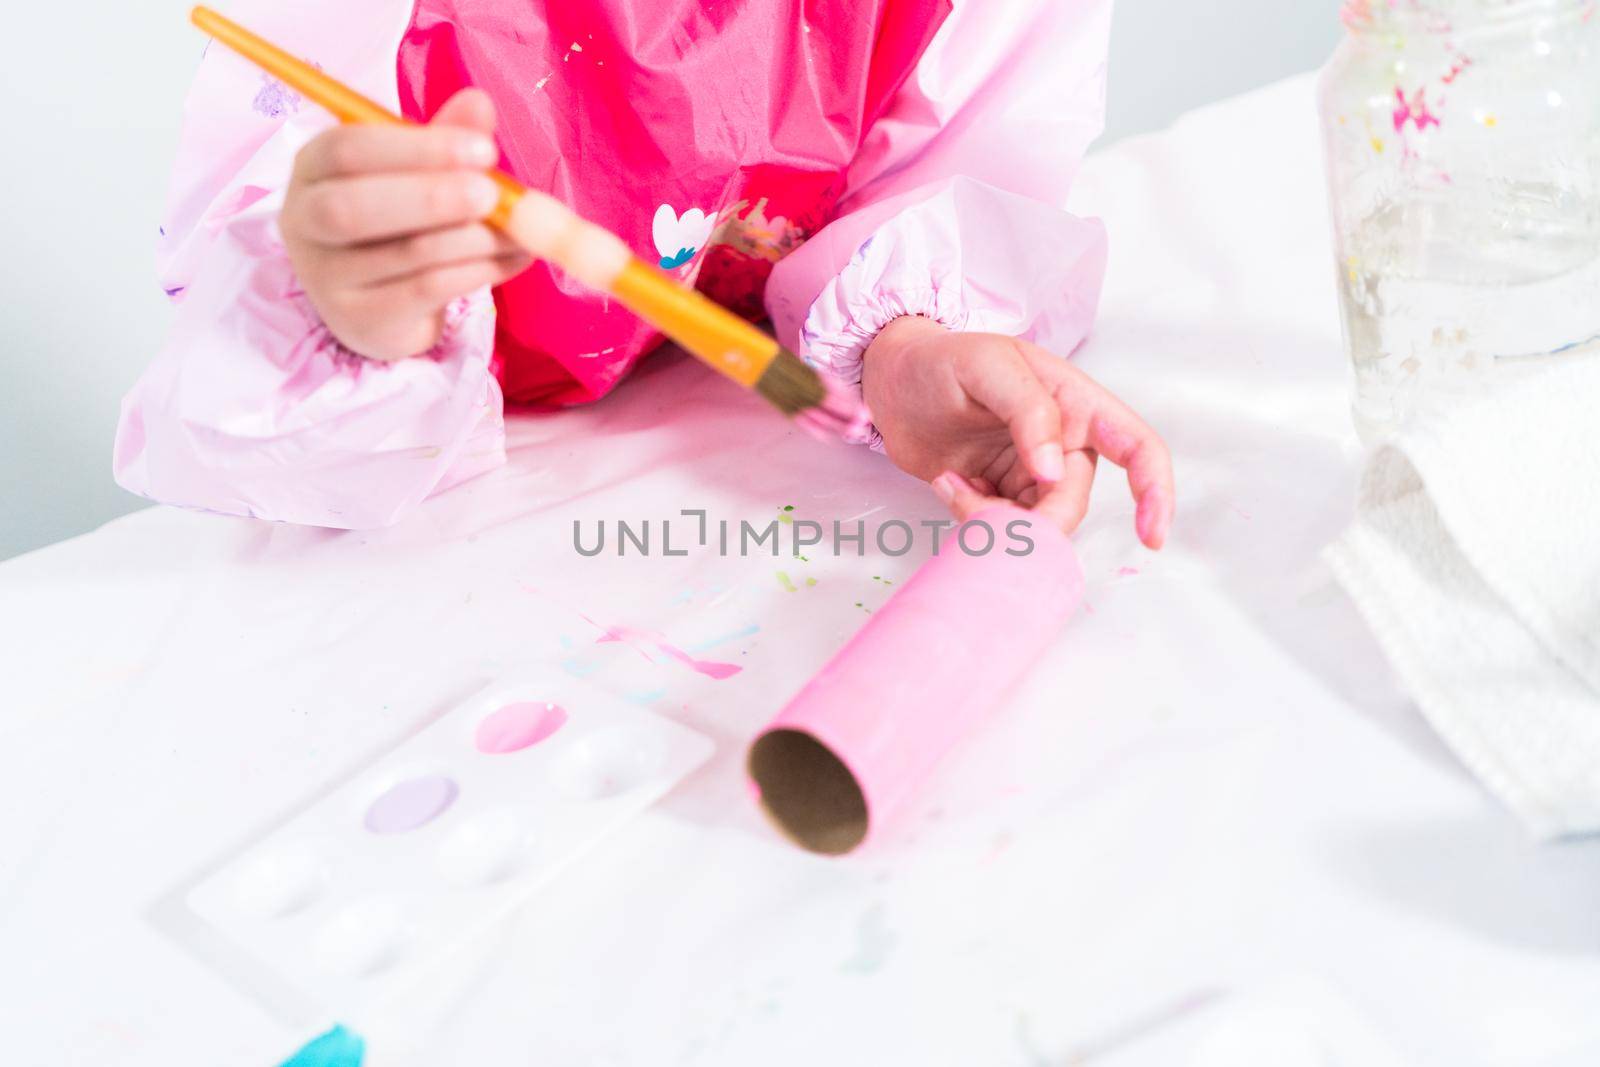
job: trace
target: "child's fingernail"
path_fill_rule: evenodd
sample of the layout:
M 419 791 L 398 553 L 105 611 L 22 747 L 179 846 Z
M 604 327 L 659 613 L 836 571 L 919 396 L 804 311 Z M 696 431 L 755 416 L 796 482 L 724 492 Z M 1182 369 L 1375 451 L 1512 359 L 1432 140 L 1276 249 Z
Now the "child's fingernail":
M 1037 447 L 1031 454 L 1031 464 L 1036 477 L 1047 482 L 1057 482 L 1063 479 L 1066 473 L 1063 453 L 1059 445 L 1048 444 Z
M 499 201 L 500 190 L 496 183 L 485 175 L 474 175 L 468 181 L 466 188 L 469 207 L 473 213 L 481 216 L 489 214 Z
M 474 135 L 461 138 L 457 146 L 456 157 L 464 166 L 486 168 L 494 166 L 498 161 L 498 152 L 493 141 L 486 137 Z
M 939 498 L 947 505 L 953 503 L 956 493 L 956 488 L 953 475 L 947 473 L 939 476 L 932 483 L 932 487 Z
M 1157 492 L 1151 491 L 1140 501 L 1136 511 L 1136 531 L 1141 541 L 1151 548 L 1158 548 L 1165 540 L 1168 524 L 1164 512 L 1162 496 Z

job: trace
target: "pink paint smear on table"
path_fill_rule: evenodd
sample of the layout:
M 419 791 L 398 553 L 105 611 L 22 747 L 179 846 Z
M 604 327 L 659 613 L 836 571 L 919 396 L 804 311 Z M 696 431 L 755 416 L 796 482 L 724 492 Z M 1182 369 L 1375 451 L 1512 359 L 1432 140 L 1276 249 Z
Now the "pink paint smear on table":
M 603 631 L 596 644 L 615 642 L 625 644 L 649 658 L 648 653 L 640 646 L 652 647 L 664 655 L 701 674 L 716 680 L 724 680 L 741 672 L 742 668 L 738 665 L 696 659 L 688 653 L 667 641 L 663 635 L 651 631 L 625 626 L 603 626 L 586 618 L 590 623 Z

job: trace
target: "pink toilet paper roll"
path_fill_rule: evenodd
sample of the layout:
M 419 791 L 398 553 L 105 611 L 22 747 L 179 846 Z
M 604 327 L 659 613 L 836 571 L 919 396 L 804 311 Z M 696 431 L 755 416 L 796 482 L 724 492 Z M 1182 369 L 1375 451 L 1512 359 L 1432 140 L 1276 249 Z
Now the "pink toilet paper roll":
M 1069 539 L 1019 508 L 987 509 L 945 540 L 940 549 L 795 698 L 751 746 L 747 767 L 768 817 L 792 840 L 811 851 L 837 855 L 854 850 L 873 832 L 889 823 L 942 757 L 1001 701 L 1058 635 L 1082 599 L 1085 579 Z

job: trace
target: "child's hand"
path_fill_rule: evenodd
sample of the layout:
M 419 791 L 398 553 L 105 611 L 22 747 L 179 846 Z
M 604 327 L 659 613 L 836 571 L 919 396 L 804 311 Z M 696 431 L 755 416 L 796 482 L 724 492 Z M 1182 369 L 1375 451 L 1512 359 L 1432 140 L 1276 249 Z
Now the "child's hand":
M 440 339 L 444 309 L 454 300 L 484 286 L 501 284 L 529 266 L 529 256 L 483 222 L 497 203 L 498 189 L 485 172 L 499 161 L 492 137 L 495 124 L 494 106 L 482 91 L 464 90 L 445 104 L 428 127 L 344 126 L 322 134 L 300 151 L 279 223 L 284 241 L 306 295 L 334 335 L 347 347 L 373 359 L 394 360 L 425 353 Z
M 1176 501 L 1171 460 L 1164 442 L 1128 407 L 1066 361 L 1030 343 L 999 335 L 953 333 L 929 319 L 911 316 L 892 321 L 871 344 L 865 357 L 863 391 L 890 458 L 904 471 L 933 482 L 942 499 L 963 519 L 1004 497 L 1031 508 L 1069 533 L 1083 520 L 1099 455 L 1125 468 L 1137 507 L 1136 531 L 1152 550 L 1164 545 Z

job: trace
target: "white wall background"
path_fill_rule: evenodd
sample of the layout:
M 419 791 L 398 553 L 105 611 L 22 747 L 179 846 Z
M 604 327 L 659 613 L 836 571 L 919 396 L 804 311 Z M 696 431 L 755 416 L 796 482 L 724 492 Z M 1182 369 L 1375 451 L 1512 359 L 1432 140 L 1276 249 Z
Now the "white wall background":
M 0 559 L 74 535 L 141 505 L 111 482 L 108 457 L 120 399 L 160 341 L 169 314 L 153 277 L 152 250 L 183 93 L 203 43 L 184 21 L 190 0 L 81 0 L 77 3 L 14 4 L 5 21 L 12 47 L 0 69 L 0 98 L 8 101 L 8 165 L 0 169 L 0 512 Z M 1119 0 L 1112 60 L 1108 140 L 1160 127 L 1185 110 L 1320 64 L 1338 37 L 1337 0 Z

